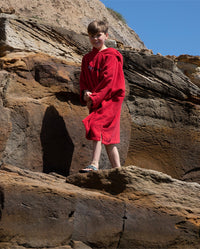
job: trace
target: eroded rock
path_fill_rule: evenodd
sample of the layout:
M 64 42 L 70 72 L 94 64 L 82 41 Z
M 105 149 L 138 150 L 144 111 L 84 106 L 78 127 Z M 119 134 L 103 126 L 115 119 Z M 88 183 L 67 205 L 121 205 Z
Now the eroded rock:
M 8 165 L 3 165 L 0 172 L 1 180 L 1 205 L 2 213 L 0 226 L 1 240 L 0 246 L 6 243 L 12 245 L 26 245 L 27 248 L 31 247 L 42 248 L 50 246 L 53 248 L 70 245 L 71 240 L 81 242 L 92 248 L 155 248 L 193 248 L 197 249 L 200 242 L 199 233 L 200 220 L 199 215 L 200 185 L 196 183 L 187 183 L 176 180 L 165 174 L 150 170 L 141 169 L 134 166 L 125 167 L 120 169 L 102 170 L 86 174 L 77 174 L 67 177 L 67 184 L 65 178 L 54 174 L 48 175 L 18 168 Z
M 85 130 L 82 121 L 89 113 L 86 107 L 81 106 L 79 98 L 79 86 L 80 62 L 77 62 L 77 58 L 80 58 L 80 54 L 74 46 L 69 46 L 72 42 L 68 44 L 68 49 L 72 49 L 77 56 L 73 57 L 74 61 L 68 59 L 66 50 L 66 57 L 50 56 L 42 49 L 43 53 L 36 53 L 30 48 L 28 52 L 22 51 L 18 51 L 9 52 L 4 56 L 0 58 L 1 65 L 4 73 L 10 77 L 9 84 L 1 83 L 2 95 L 4 103 L 4 108 L 9 111 L 10 129 L 7 136 L 2 138 L 2 147 L 3 145 L 1 160 L 19 167 L 47 173 L 54 171 L 65 176 L 75 172 L 84 167 L 90 162 L 92 151 L 92 143 L 85 139 Z M 123 165 L 127 154 L 130 137 L 130 116 L 126 105 L 124 102 L 121 121 L 121 144 L 118 146 L 121 154 L 121 161 Z M 110 166 L 105 150 L 103 150 L 101 161 L 101 168 L 109 168 Z M 54 39 L 59 44 L 61 42 L 56 35 Z M 31 29 L 27 27 L 27 32 L 33 33 Z M 67 33 L 59 35 L 64 37 Z M 15 43 L 13 40 L 13 48 Z
M 189 77 L 191 81 L 199 87 L 200 87 L 200 56 L 182 55 L 181 55 L 176 58 L 175 57 L 175 61 L 177 65 L 183 72 L 183 73 Z
M 176 178 L 199 182 L 200 176 L 199 166 L 200 160 L 200 125 L 200 88 L 191 82 L 187 76 L 182 73 L 173 60 L 159 55 L 152 55 L 144 53 L 128 52 L 123 52 L 125 64 L 124 67 L 125 76 L 129 83 L 130 92 L 127 103 L 132 119 L 132 132 L 126 165 L 133 163 L 139 166 L 164 172 Z
M 63 3 L 47 0 L 42 2 L 32 1 L 30 5 L 21 1 L 3 1 L 0 11 L 8 14 L 1 14 L 0 57 L 0 163 L 0 248 L 16 249 L 33 248 L 76 249 L 103 248 L 131 248 L 144 249 L 155 248 L 197 249 L 200 243 L 199 232 L 200 223 L 199 216 L 199 185 L 195 183 L 185 183 L 172 178 L 199 182 L 200 143 L 199 128 L 200 115 L 199 111 L 200 95 L 198 76 L 199 62 L 196 57 L 184 56 L 179 58 L 179 62 L 175 59 L 155 55 L 147 49 L 134 32 L 120 22 L 114 22 L 113 17 L 104 16 L 108 11 L 99 1 L 68 1 Z M 106 19 L 113 24 L 110 30 L 113 38 L 112 44 L 123 49 L 124 69 L 126 80 L 126 97 L 122 108 L 121 127 L 121 143 L 119 147 L 122 164 L 129 165 L 135 164 L 142 167 L 164 172 L 169 175 L 150 170 L 141 169 L 134 166 L 124 167 L 120 169 L 105 170 L 82 175 L 76 173 L 90 161 L 92 146 L 85 138 L 82 119 L 88 115 L 88 109 L 80 105 L 79 96 L 79 83 L 80 65 L 82 57 L 90 48 L 85 32 L 87 24 L 94 18 L 94 8 L 98 10 L 98 16 Z M 105 169 L 110 167 L 105 151 L 103 151 L 100 167 Z M 25 19 L 9 14 L 15 13 Z M 65 183 L 65 176 L 70 175 Z M 101 6 L 101 14 L 97 6 Z M 43 8 L 48 4 L 48 10 Z
M 15 12 L 16 16 L 20 17 L 25 20 L 29 20 L 36 23 L 41 23 L 52 26 L 57 27 L 62 27 L 74 31 L 79 34 L 87 33 L 87 25 L 97 17 L 102 20 L 107 20 L 110 25 L 109 30 L 109 34 L 112 39 L 118 40 L 126 45 L 141 49 L 146 48 L 144 44 L 136 33 L 123 22 L 119 19 L 116 19 L 109 11 L 101 1 L 97 0 L 90 1 L 86 0 L 75 0 L 77 1 L 66 0 L 62 2 L 58 1 L 50 0 L 37 1 L 27 0 L 25 2 L 17 0 L 10 0 L 8 1 L 2 1 L 1 5 L 1 9 L 7 10 L 11 9 Z M 6 13 L 5 11 L 2 12 Z

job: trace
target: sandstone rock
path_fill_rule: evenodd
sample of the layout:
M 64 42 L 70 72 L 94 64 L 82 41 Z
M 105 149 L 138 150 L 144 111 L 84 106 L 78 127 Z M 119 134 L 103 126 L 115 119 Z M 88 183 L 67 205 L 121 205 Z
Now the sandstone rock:
M 195 196 L 193 187 L 197 190 L 200 186 L 200 185 L 192 183 L 191 188 L 186 184 L 176 180 L 167 175 L 150 170 L 143 170 L 133 166 L 129 166 L 121 169 L 117 169 L 98 172 L 93 172 L 85 175 L 85 174 L 74 175 L 67 177 L 67 182 L 82 187 L 89 189 L 96 189 L 100 191 L 106 192 L 125 200 L 125 210 L 123 218 L 123 230 L 117 248 L 189 248 L 198 247 L 199 239 L 198 233 L 199 229 L 199 221 L 198 214 L 193 217 L 194 219 L 187 218 L 183 220 L 183 214 L 195 214 L 191 210 L 192 207 L 199 213 L 198 208 L 195 202 L 191 201 L 191 196 Z M 187 243 L 187 237 L 186 227 L 190 227 L 194 232 L 192 237 L 198 240 L 194 243 L 191 241 Z M 185 198 L 186 189 L 191 189 L 190 193 L 187 192 L 187 198 Z M 181 242 L 176 241 L 175 236 L 178 236 Z M 182 208 L 183 206 L 188 207 L 184 212 Z
M 14 14 L 15 13 L 15 9 L 11 7 L 6 8 L 2 7 L 0 9 L 0 13 L 10 14 Z
M 40 47 L 41 53 L 35 53 L 35 49 L 34 45 L 29 47 L 29 51 L 17 51 L 16 40 L 12 40 L 12 45 L 13 51 L 0 58 L 0 62 L 4 71 L 8 74 L 11 79 L 5 88 L 2 84 L 2 96 L 5 102 L 5 106 L 9 112 L 10 125 L 9 136 L 4 137 L 2 133 L 2 156 L 0 157 L 3 161 L 20 167 L 48 173 L 54 171 L 63 175 L 76 172 L 81 168 L 86 166 L 90 161 L 92 150 L 92 144 L 85 139 L 85 131 L 81 120 L 88 115 L 87 107 L 81 107 L 79 99 L 80 54 L 88 48 L 85 44 L 79 52 L 77 43 L 68 37 L 71 35 L 76 41 L 74 33 L 63 30 L 58 37 L 58 29 L 55 34 L 51 30 L 51 36 L 54 37 L 54 43 L 60 44 L 61 40 L 61 36 L 69 42 L 68 49 L 62 59 L 58 56 L 50 56 L 47 51 Z M 122 164 L 124 164 L 128 149 L 130 134 L 130 118 L 126 104 L 124 104 L 122 115 L 121 143 L 119 146 Z M 106 168 L 111 167 L 104 149 L 101 160 L 101 167 Z M 20 25 L 24 25 L 30 36 L 34 32 L 26 22 L 20 22 Z M 10 24 L 16 21 L 16 26 L 19 21 L 10 19 Z M 26 38 L 19 34 L 20 39 L 25 39 L 24 43 L 26 43 Z M 46 35 L 45 31 L 40 28 L 41 34 Z M 73 51 L 73 55 L 68 56 L 71 52 L 68 51 Z M 35 41 L 38 40 L 34 37 Z
M 10 46 L 11 51 L 0 59 L 1 67 L 10 78 L 9 82 L 1 87 L 3 104 L 7 114 L 6 129 L 2 135 L 2 153 L 1 160 L 15 165 L 24 168 L 47 172 L 55 171 L 64 175 L 75 172 L 89 163 L 92 149 L 91 144 L 85 140 L 84 131 L 81 120 L 88 115 L 87 109 L 81 106 L 79 100 L 79 86 L 80 62 L 83 54 L 89 50 L 88 39 L 84 36 L 62 28 L 52 29 L 49 26 L 6 18 L 3 23 L 9 23 L 11 28 L 5 25 L 4 30 L 12 31 L 16 39 L 10 39 L 5 35 L 3 49 Z M 199 130 L 199 87 L 191 82 L 188 77 L 181 72 L 174 60 L 158 55 L 153 55 L 148 49 L 138 50 L 122 51 L 124 58 L 124 69 L 127 85 L 127 96 L 123 106 L 121 122 L 121 143 L 119 147 L 122 166 L 126 160 L 125 165 L 135 164 L 142 167 L 159 170 L 179 179 L 199 182 L 200 143 Z M 54 45 L 58 47 L 68 44 L 65 56 L 54 53 L 50 57 L 42 39 L 41 47 L 35 46 L 46 34 Z M 21 40 L 24 45 L 29 35 L 34 41 L 27 51 L 18 51 L 16 40 Z M 111 167 L 104 149 L 101 161 L 101 168 L 107 168 Z M 16 33 L 21 27 L 25 29 L 27 36 L 23 36 L 20 32 Z M 84 41 L 82 46 L 78 41 L 80 37 Z M 40 52 L 35 53 L 38 48 Z
M 110 13 L 101 1 L 97 0 L 90 1 L 86 0 L 79 0 L 73 1 L 69 0 L 61 1 L 48 0 L 38 1 L 27 0 L 25 1 L 15 0 L 3 1 L 1 0 L 1 5 L 3 9 L 13 8 L 16 15 L 24 19 L 29 19 L 34 22 L 47 24 L 52 26 L 66 28 L 66 29 L 74 31 L 79 34 L 83 33 L 87 33 L 87 25 L 97 17 L 102 20 L 106 20 L 110 23 L 109 33 L 111 38 L 119 40 L 125 44 L 133 47 L 140 48 L 145 48 L 145 46 L 136 33 L 120 20 L 116 20 Z
M 69 61 L 73 61 L 80 62 L 82 58 L 77 54 L 78 50 L 70 41 L 66 36 L 63 36 L 51 27 L 49 26 L 29 21 L 25 21 L 18 19 L 1 17 L 0 19 L 1 29 L 1 39 L 0 43 L 1 47 L 1 54 L 5 51 L 22 51 L 37 52 L 41 52 L 64 59 L 65 57 Z
M 62 246 L 70 246 L 83 243 L 92 248 L 139 248 L 155 248 L 197 249 L 200 242 L 199 233 L 199 215 L 200 185 L 196 183 L 187 183 L 176 180 L 165 174 L 150 170 L 141 169 L 134 166 L 125 167 L 120 169 L 105 170 L 86 174 L 77 174 L 69 176 L 66 184 L 64 177 L 33 172 L 8 165 L 3 165 L 0 171 L 1 180 L 0 185 L 1 212 L 0 233 L 1 240 L 0 247 L 6 244 L 12 248 L 16 245 L 28 248 L 32 247 L 41 248 L 49 247 L 54 248 L 62 248 Z
M 183 72 L 183 73 L 189 77 L 191 81 L 199 87 L 200 87 L 200 56 L 199 56 L 181 55 L 175 59 L 175 61 L 177 65 Z
M 6 90 L 10 81 L 12 80 L 12 78 L 9 73 L 8 73 L 5 71 L 0 71 L 0 114 L 1 112 L 0 119 L 0 158 L 1 158 L 2 158 L 2 154 L 5 150 L 6 144 L 7 139 L 8 139 L 10 134 L 11 128 L 10 114 L 9 109 L 4 107 L 5 96 Z M 0 163 L 1 163 L 1 159 L 0 159 Z
M 153 54 L 151 50 L 147 50 L 136 34 L 125 25 L 113 19 L 102 4 L 98 0 L 91 1 L 81 0 L 60 2 L 52 0 L 23 2 L 10 0 L 1 2 L 1 12 L 13 13 L 5 10 L 13 9 L 17 15 L 1 14 L 0 55 L 0 180 L 0 248 L 16 249 L 35 248 L 73 249 L 106 248 L 111 249 L 126 248 L 148 249 L 152 248 L 197 249 L 200 243 L 199 229 L 200 225 L 199 214 L 199 185 L 195 183 L 186 183 L 171 178 L 200 182 L 199 158 L 200 146 L 200 93 L 198 77 L 199 58 L 188 56 L 169 58 Z M 75 173 L 89 162 L 92 149 L 91 143 L 85 139 L 82 119 L 88 115 L 87 108 L 80 105 L 79 96 L 79 84 L 80 64 L 82 57 L 91 48 L 86 33 L 86 26 L 93 18 L 96 9 L 98 16 L 112 22 L 110 44 L 124 49 L 124 69 L 126 80 L 126 97 L 122 108 L 121 125 L 121 141 L 119 148 L 122 164 L 129 165 L 135 164 L 146 169 L 142 169 L 132 166 L 109 170 L 102 170 L 83 175 Z M 105 169 L 110 167 L 105 151 L 103 150 L 100 166 Z M 147 169 L 151 169 L 164 172 L 172 176 L 167 175 Z M 64 178 L 70 174 L 66 183 Z
M 158 55 L 152 55 L 140 52 L 127 52 L 123 52 L 125 64 L 124 69 L 125 74 L 130 86 L 130 92 L 127 103 L 132 119 L 132 132 L 126 165 L 134 164 L 139 166 L 164 172 L 176 178 L 181 179 L 200 182 L 200 173 L 199 169 L 200 155 L 200 88 L 191 82 L 188 77 L 183 74 L 177 67 L 174 60 Z

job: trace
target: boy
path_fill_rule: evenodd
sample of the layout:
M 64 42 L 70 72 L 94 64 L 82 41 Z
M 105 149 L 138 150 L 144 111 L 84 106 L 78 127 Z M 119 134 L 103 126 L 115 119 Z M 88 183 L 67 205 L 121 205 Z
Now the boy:
M 83 173 L 99 169 L 99 163 L 101 152 L 101 146 L 104 144 L 110 161 L 113 168 L 117 167 L 121 167 L 118 150 L 115 144 L 120 143 L 120 116 L 122 103 L 125 96 L 125 83 L 123 71 L 123 56 L 115 49 L 106 47 L 105 42 L 108 37 L 108 28 L 107 23 L 100 21 L 93 21 L 88 26 L 88 31 L 90 43 L 93 47 L 92 51 L 84 56 L 82 62 L 80 81 L 80 95 L 82 104 L 87 105 L 90 113 L 83 121 L 86 131 L 86 138 L 93 141 L 93 149 L 92 160 L 89 166 L 79 171 L 79 172 Z

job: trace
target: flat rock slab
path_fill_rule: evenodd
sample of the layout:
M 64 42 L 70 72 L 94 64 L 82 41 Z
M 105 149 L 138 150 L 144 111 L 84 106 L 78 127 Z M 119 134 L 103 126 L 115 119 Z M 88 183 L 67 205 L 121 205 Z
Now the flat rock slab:
M 120 169 L 102 170 L 85 174 L 75 174 L 66 178 L 55 174 L 46 174 L 33 172 L 8 165 L 2 165 L 0 172 L 0 196 L 1 212 L 0 235 L 1 239 L 0 248 L 2 244 L 19 245 L 26 245 L 25 248 L 38 248 L 66 246 L 72 245 L 72 240 L 94 248 L 149 248 L 197 248 L 200 243 L 199 229 L 200 221 L 200 185 L 196 183 L 188 183 L 176 180 L 165 174 L 151 170 L 140 169 L 134 166 L 124 167 Z

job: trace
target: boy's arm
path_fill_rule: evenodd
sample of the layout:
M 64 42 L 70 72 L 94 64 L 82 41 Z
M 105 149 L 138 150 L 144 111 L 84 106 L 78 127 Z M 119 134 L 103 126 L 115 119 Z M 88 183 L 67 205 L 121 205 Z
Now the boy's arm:
M 101 72 L 101 78 L 99 83 L 94 91 L 90 96 L 90 97 L 92 101 L 92 108 L 95 109 L 101 104 L 103 100 L 107 100 L 111 98 L 113 92 L 116 91 L 117 91 L 116 81 L 118 81 L 123 80 L 117 78 L 119 74 L 118 75 L 118 70 L 122 70 L 122 66 L 121 62 L 119 62 L 116 56 L 108 56 L 110 57 L 106 58 L 105 64 Z

